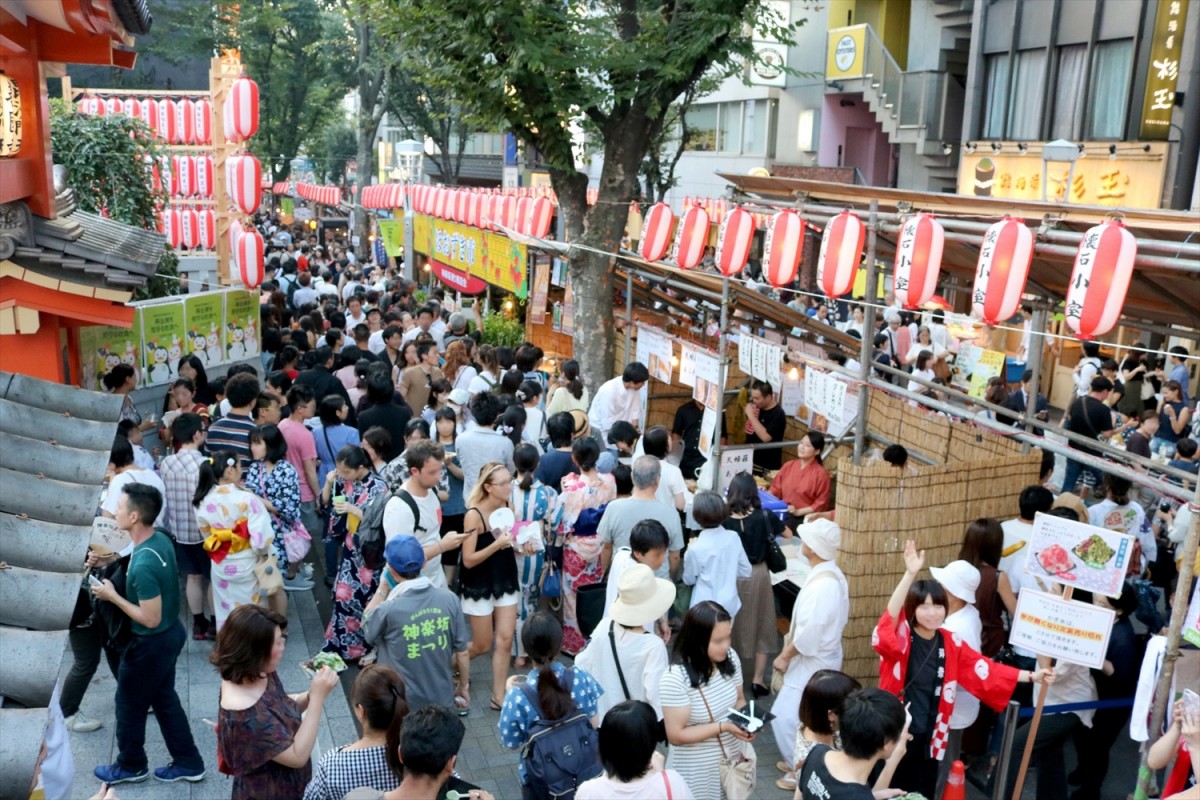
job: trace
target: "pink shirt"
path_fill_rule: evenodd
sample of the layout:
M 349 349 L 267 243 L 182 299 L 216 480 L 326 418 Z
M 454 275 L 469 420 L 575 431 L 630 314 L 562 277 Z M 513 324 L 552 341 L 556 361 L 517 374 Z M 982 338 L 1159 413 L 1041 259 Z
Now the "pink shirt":
M 300 498 L 302 503 L 315 501 L 315 495 L 308 483 L 304 467 L 306 461 L 317 460 L 318 456 L 313 435 L 304 425 L 289 418 L 284 418 L 278 426 L 287 444 L 286 460 L 294 466 L 299 476 L 300 490 Z

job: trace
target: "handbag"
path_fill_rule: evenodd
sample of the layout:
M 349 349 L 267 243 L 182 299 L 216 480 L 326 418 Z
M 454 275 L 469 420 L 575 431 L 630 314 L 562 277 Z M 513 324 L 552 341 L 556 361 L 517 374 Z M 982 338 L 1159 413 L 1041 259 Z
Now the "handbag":
M 770 689 L 774 695 L 778 695 L 780 691 L 784 688 L 784 683 L 786 672 L 774 668 L 770 684 Z M 784 651 L 791 642 L 791 631 L 784 635 L 783 644 Z
M 769 572 L 774 573 L 786 572 L 787 566 L 787 560 L 769 526 L 766 531 L 767 545 L 766 563 Z
M 284 549 L 289 563 L 300 564 L 311 549 L 311 536 L 300 520 L 295 520 L 290 527 L 285 528 L 283 536 Z
M 540 591 L 541 596 L 551 599 L 557 599 L 561 597 L 561 580 L 553 559 L 547 559 L 545 567 L 543 572 Z
M 757 756 L 750 742 L 742 742 L 742 750 L 737 759 L 731 759 L 726 752 L 720 734 L 716 737 L 722 753 L 720 768 L 720 781 L 726 800 L 749 800 L 756 785 L 756 768 Z M 712 722 L 716 722 L 701 688 L 697 688 Z
M 253 568 L 259 596 L 271 596 L 283 588 L 283 579 L 276 558 L 273 554 L 262 555 Z

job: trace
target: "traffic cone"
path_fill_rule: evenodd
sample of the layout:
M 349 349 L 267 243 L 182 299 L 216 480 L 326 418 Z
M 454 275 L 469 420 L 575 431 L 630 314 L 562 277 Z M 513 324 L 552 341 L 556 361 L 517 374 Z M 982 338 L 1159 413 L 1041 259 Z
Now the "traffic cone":
M 964 763 L 960 760 L 956 760 L 952 764 L 941 800 L 965 800 L 965 768 Z

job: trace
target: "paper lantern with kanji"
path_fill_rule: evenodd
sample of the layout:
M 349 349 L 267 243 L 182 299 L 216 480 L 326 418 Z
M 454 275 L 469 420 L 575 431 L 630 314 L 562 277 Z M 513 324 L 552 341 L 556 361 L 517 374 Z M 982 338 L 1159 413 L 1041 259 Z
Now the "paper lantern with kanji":
M 184 209 L 179 212 L 181 227 L 180 237 L 182 245 L 189 249 L 194 249 L 199 245 L 200 239 L 200 224 L 198 212 L 193 209 Z
M 174 158 L 167 156 L 162 156 L 160 160 L 160 172 L 162 189 L 168 196 L 173 196 L 178 194 L 178 183 L 176 174 L 173 165 Z
M 259 206 L 261 197 L 261 164 L 255 156 L 248 154 L 231 156 L 228 160 L 231 164 L 230 171 L 231 178 L 228 193 L 234 204 L 243 214 L 253 214 Z
M 549 231 L 554 212 L 553 203 L 548 197 L 543 196 L 532 200 L 527 213 L 526 234 L 543 240 Z
M 972 294 L 972 312 L 990 326 L 1010 318 L 1017 312 L 1030 270 L 1034 246 L 1032 231 L 1020 220 L 1008 216 L 987 228 L 981 245 Z
M 175 177 L 176 188 L 175 195 L 183 197 L 190 197 L 195 194 L 194 175 L 194 160 L 191 155 L 171 155 L 173 172 Z
M 768 221 L 763 261 L 763 272 L 768 281 L 776 287 L 788 286 L 795 279 L 803 251 L 806 223 L 795 211 L 785 210 L 774 214 Z
M 139 116 L 139 103 L 135 98 L 129 97 L 121 99 L 121 113 L 126 116 L 131 118 L 135 118 Z
M 177 209 L 166 209 L 160 213 L 160 221 L 163 233 L 169 245 L 173 248 L 179 248 L 182 243 L 182 221 L 181 212 Z
M 80 100 L 77 107 L 80 113 L 97 116 L 105 116 L 107 112 L 103 99 L 93 95 L 87 95 Z
M 194 102 L 194 133 L 195 143 L 199 145 L 207 145 L 212 143 L 212 111 L 211 102 L 207 99 L 199 99 Z
M 199 244 L 202 249 L 207 250 L 215 250 L 217 238 L 215 213 L 210 209 L 203 209 L 198 212 L 199 218 Z
M 242 232 L 238 240 L 234 253 L 235 263 L 237 264 L 240 282 L 246 289 L 257 289 L 262 283 L 264 276 L 264 244 L 262 236 L 255 230 L 251 228 Z
M 648 262 L 657 262 L 664 257 L 671 243 L 671 235 L 674 227 L 675 219 L 673 212 L 667 204 L 660 202 L 651 207 L 645 216 L 641 237 L 638 250 L 640 256 Z
M 500 206 L 500 217 L 496 220 L 496 224 L 512 230 L 516 226 L 517 210 L 517 199 L 510 195 L 505 195 L 501 197 Z
M 195 196 L 203 198 L 212 198 L 214 189 L 214 168 L 212 155 L 197 155 L 194 159 L 194 174 Z
M 466 224 L 468 220 L 469 192 L 463 190 L 456 190 L 455 195 L 454 212 L 453 217 L 455 221 L 461 224 Z
M 226 110 L 229 114 L 235 139 L 241 142 L 255 135 L 259 126 L 259 92 L 257 83 L 243 75 L 233 82 L 228 95 Z
M 194 102 L 186 97 L 175 103 L 176 123 L 176 141 L 180 144 L 195 144 L 195 109 Z
M 167 143 L 177 143 L 176 110 L 175 101 L 168 98 L 157 100 L 158 110 L 158 118 L 157 135 L 160 140 Z
M 944 241 L 944 230 L 932 215 L 921 212 L 904 221 L 897 244 L 894 271 L 894 295 L 904 308 L 913 309 L 921 307 L 935 292 L 941 264 Z
M 1137 254 L 1136 240 L 1120 220 L 1111 220 L 1087 230 L 1081 239 L 1066 297 L 1065 317 L 1069 327 L 1080 339 L 1088 340 L 1109 332 L 1119 320 L 1131 279 Z
M 709 215 L 702 207 L 695 206 L 684 213 L 679 224 L 674 245 L 674 260 L 681 269 L 692 269 L 701 261 L 707 244 L 710 224 Z
M 158 107 L 157 102 L 149 98 L 144 98 L 138 102 L 138 116 L 145 125 L 150 129 L 152 134 L 158 136 Z
M 817 258 L 817 283 L 823 292 L 831 297 L 840 297 L 854 288 L 854 279 L 858 272 L 858 263 L 862 261 L 863 245 L 867 237 L 867 230 L 858 217 L 848 211 L 844 211 L 829 221 L 821 238 L 821 253 Z
M 725 214 L 718 236 L 716 252 L 717 266 L 723 275 L 732 277 L 740 273 L 747 263 L 755 231 L 755 223 L 752 215 L 740 207 L 736 207 Z

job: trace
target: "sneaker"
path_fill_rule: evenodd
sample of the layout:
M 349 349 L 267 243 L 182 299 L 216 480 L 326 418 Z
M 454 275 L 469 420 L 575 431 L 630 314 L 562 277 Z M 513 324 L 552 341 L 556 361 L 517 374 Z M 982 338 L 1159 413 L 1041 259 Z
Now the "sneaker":
M 283 585 L 286 592 L 291 592 L 307 591 L 313 589 L 314 583 L 310 580 L 305 580 L 299 574 L 294 578 L 288 579 L 284 578 Z
M 205 768 L 201 767 L 197 769 L 189 769 L 178 766 L 173 762 L 164 767 L 158 768 L 154 771 L 155 779 L 164 782 L 176 782 L 181 780 L 191 782 L 198 782 L 204 779 L 206 772 Z
M 312 581 L 314 572 L 313 569 L 313 565 L 309 563 L 306 563 L 301 566 L 297 577 L 301 577 L 305 580 Z
M 65 719 L 66 726 L 70 731 L 83 733 L 96 731 L 102 727 L 102 722 L 88 717 L 78 710 L 75 714 Z
M 96 767 L 93 772 L 94 776 L 102 782 L 112 785 L 145 781 L 149 776 L 149 770 L 144 768 L 136 772 L 124 769 L 115 763 Z
M 206 619 L 202 621 L 194 621 L 192 628 L 192 639 L 199 641 L 207 638 L 208 624 Z

